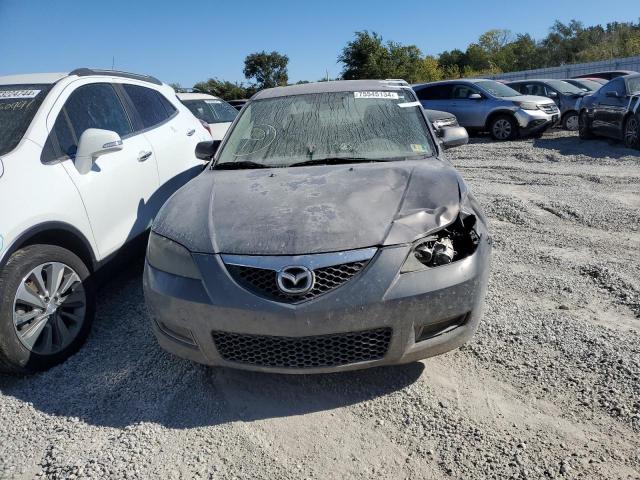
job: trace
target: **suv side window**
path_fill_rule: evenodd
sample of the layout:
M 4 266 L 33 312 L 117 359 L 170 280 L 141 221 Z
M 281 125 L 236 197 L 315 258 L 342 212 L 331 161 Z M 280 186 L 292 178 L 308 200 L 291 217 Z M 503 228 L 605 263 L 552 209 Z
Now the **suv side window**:
M 620 80 L 616 79 L 609 82 L 603 86 L 598 90 L 598 96 L 602 97 L 606 97 L 606 92 L 617 91 L 618 95 L 622 97 L 626 94 L 626 90 L 624 80 Z
M 105 83 L 97 83 L 82 86 L 73 91 L 65 103 L 56 120 L 52 131 L 45 145 L 41 159 L 44 163 L 65 156 L 74 157 L 79 139 L 84 131 L 90 128 L 95 128 L 116 131 L 122 138 L 133 132 L 130 121 L 120 100 L 112 85 Z
M 463 99 L 467 99 L 473 94 L 480 94 L 480 91 L 471 86 L 467 84 L 457 84 L 453 86 L 451 94 L 451 98 L 457 100 Z
M 176 111 L 175 107 L 156 90 L 140 86 L 128 84 L 123 84 L 122 87 L 131 100 L 140 118 L 142 125 L 142 129 L 146 129 L 151 128 L 163 122 L 172 116 Z
M 516 88 L 519 92 L 525 95 L 543 96 L 547 96 L 543 85 L 535 83 L 527 83 L 525 84 L 521 84 L 517 86 L 520 88 Z
M 452 85 L 447 84 L 443 85 L 436 85 L 428 87 L 423 88 L 417 92 L 418 100 L 447 100 L 450 98 L 452 87 Z

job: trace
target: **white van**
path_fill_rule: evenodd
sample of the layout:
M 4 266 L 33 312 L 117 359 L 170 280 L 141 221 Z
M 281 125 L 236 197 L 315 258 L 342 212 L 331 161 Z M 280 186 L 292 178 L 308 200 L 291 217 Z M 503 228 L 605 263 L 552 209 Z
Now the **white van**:
M 28 373 L 47 368 L 63 360 L 79 348 L 89 332 L 94 310 L 92 275 L 123 246 L 146 232 L 159 209 L 170 195 L 202 169 L 203 162 L 195 156 L 196 143 L 212 138 L 202 125 L 176 97 L 172 88 L 152 77 L 121 72 L 92 70 L 84 68 L 67 73 L 0 76 L 0 370 L 16 373 Z

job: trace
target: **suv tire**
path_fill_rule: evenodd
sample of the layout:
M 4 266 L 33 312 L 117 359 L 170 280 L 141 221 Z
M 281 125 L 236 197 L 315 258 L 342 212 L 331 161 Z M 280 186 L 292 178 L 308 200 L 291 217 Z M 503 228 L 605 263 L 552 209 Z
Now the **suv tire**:
M 571 111 L 563 116 L 562 123 L 563 129 L 570 131 L 575 131 L 579 130 L 579 117 L 577 112 Z
M 491 120 L 489 127 L 491 136 L 496 140 L 501 141 L 512 140 L 518 137 L 518 125 L 514 118 L 508 115 L 498 115 Z
M 28 374 L 47 369 L 63 361 L 78 350 L 87 338 L 95 312 L 95 303 L 93 285 L 89 270 L 80 258 L 68 250 L 54 245 L 30 245 L 13 253 L 0 273 L 0 371 L 15 374 Z
M 635 114 L 628 117 L 624 124 L 623 134 L 625 146 L 629 148 L 640 148 L 640 114 Z
M 582 111 L 579 115 L 578 122 L 578 126 L 579 138 L 585 140 L 592 139 L 594 136 L 590 129 L 588 117 L 585 111 Z

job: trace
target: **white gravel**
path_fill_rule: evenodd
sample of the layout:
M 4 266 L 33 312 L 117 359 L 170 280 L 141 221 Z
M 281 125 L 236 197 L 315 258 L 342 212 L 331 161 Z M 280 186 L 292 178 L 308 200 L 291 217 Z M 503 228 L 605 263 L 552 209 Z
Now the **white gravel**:
M 65 364 L 31 378 L 0 377 L 0 478 L 207 478 L 348 479 L 397 478 L 522 479 L 527 478 L 640 479 L 640 153 L 603 141 L 580 142 L 575 135 L 557 132 L 540 139 L 497 144 L 482 138 L 449 153 L 489 215 L 495 240 L 493 268 L 484 320 L 474 340 L 462 349 L 422 362 L 399 367 L 321 376 L 279 376 L 208 368 L 177 359 L 161 351 L 151 336 L 143 300 L 139 265 L 123 273 L 101 289 L 95 328 L 86 346 Z

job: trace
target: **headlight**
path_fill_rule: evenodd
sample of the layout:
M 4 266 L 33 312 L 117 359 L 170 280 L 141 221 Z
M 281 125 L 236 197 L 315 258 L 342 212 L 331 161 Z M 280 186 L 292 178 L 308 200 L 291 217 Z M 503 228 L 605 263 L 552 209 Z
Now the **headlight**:
M 410 252 L 402 268 L 401 273 L 416 271 L 448 264 L 465 258 L 473 254 L 477 248 L 480 239 L 475 229 L 476 219 L 475 215 L 470 215 L 463 219 L 458 217 L 454 223 L 442 230 L 414 242 Z
M 200 279 L 200 275 L 198 270 L 189 251 L 183 246 L 160 235 L 151 232 L 147 250 L 147 260 L 151 266 L 159 270 L 169 273 L 189 278 Z
M 514 102 L 516 105 L 525 110 L 538 110 L 539 108 L 538 104 L 531 102 Z
M 457 119 L 452 117 L 453 118 L 438 119 L 434 121 L 433 120 L 433 124 L 434 128 L 439 129 L 446 127 L 452 126 L 456 126 L 457 124 Z

